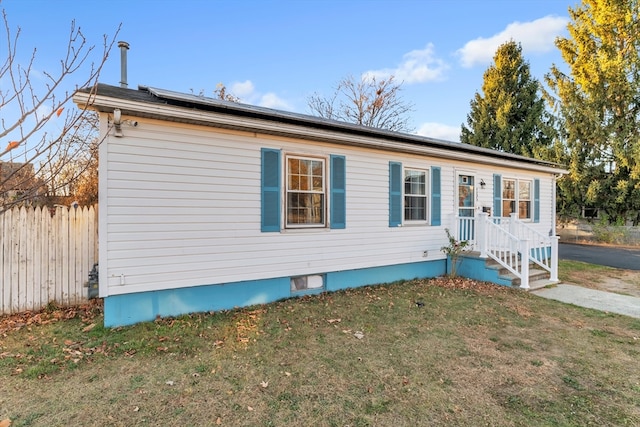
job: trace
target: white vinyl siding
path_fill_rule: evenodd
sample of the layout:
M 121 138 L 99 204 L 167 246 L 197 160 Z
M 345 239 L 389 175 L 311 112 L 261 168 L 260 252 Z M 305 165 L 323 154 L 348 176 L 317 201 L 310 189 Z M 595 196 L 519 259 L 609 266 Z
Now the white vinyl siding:
M 329 272 L 443 259 L 440 249 L 446 242 L 445 229 L 454 215 L 454 181 L 456 162 L 437 158 L 286 138 L 153 121 L 140 118 L 138 128 L 125 128 L 123 138 L 110 137 L 101 145 L 100 204 L 101 239 L 100 264 L 101 296 L 146 291 L 274 278 L 319 275 Z M 337 230 L 327 228 L 286 229 L 271 233 L 261 233 L 261 148 L 275 148 L 284 153 L 304 153 L 303 157 L 328 159 L 333 155 L 344 156 L 346 163 L 346 228 Z M 389 228 L 389 161 L 411 164 L 438 165 L 441 184 L 441 226 Z M 541 187 L 541 211 L 547 230 L 550 222 L 550 178 L 540 174 L 543 179 Z M 476 170 L 489 181 L 493 168 L 476 164 Z

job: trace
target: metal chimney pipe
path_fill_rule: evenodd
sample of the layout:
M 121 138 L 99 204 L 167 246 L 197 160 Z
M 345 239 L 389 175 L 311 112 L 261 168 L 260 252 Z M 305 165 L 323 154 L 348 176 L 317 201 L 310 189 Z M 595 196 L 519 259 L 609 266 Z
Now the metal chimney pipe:
M 129 44 L 124 41 L 119 41 L 118 46 L 121 52 L 121 78 L 120 85 L 123 89 L 128 87 L 127 78 L 127 51 L 129 48 Z

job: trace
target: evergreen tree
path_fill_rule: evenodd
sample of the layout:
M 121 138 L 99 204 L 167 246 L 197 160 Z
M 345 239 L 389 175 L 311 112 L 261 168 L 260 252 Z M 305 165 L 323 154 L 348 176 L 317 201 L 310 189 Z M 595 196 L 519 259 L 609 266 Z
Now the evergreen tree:
M 550 145 L 552 130 L 550 123 L 551 118 L 546 111 L 545 102 L 539 92 L 540 86 L 538 81 L 531 77 L 529 64 L 523 59 L 521 45 L 512 40 L 498 47 L 494 59 L 494 63 L 485 71 L 482 89 L 483 95 L 476 92 L 474 99 L 470 102 L 471 110 L 467 117 L 467 126 L 462 125 L 461 142 L 511 153 L 540 158 L 544 149 Z
M 639 0 L 583 0 L 580 6 L 569 9 L 571 21 L 568 26 L 570 38 L 557 38 L 556 44 L 569 68 L 568 75 L 554 65 L 547 77 L 547 83 L 556 96 L 556 106 L 559 113 L 570 174 L 561 181 L 561 196 L 565 198 L 563 203 L 569 212 L 574 213 L 584 206 L 598 207 L 613 224 L 630 220 L 637 225 L 640 221 L 640 23 Z

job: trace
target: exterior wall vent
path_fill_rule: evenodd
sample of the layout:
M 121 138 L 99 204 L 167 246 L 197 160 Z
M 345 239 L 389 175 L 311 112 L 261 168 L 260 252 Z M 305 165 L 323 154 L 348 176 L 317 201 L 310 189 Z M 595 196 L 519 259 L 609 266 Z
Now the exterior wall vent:
M 320 290 L 324 289 L 324 275 L 308 275 L 304 276 L 292 277 L 290 282 L 291 284 L 291 292 L 309 291 L 316 290 Z

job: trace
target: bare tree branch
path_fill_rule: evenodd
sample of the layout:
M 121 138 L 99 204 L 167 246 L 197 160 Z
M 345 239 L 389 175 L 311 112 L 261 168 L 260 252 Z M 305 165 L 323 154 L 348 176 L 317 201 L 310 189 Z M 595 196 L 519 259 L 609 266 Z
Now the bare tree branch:
M 67 48 L 56 72 L 43 71 L 44 82 L 34 80 L 34 66 L 37 50 L 33 50 L 28 62 L 24 65 L 18 62 L 17 57 L 20 28 L 13 31 L 4 9 L 2 13 L 5 31 L 6 59 L 0 67 L 0 80 L 7 82 L 5 90 L 0 89 L 0 109 L 9 112 L 11 116 L 4 114 L 0 122 L 0 212 L 20 204 L 37 202 L 39 197 L 45 194 L 56 194 L 62 189 L 70 189 L 90 162 L 92 147 L 99 143 L 96 139 L 95 119 L 87 109 L 67 108 L 75 90 L 80 87 L 92 87 L 96 85 L 101 71 L 115 42 L 120 26 L 112 38 L 103 35 L 102 49 L 95 62 L 88 64 L 91 57 L 95 56 L 95 46 L 90 45 L 79 27 L 72 21 L 68 38 Z M 67 85 L 72 78 L 77 80 L 73 90 L 62 90 L 63 85 Z M 82 69 L 88 65 L 88 72 Z M 82 79 L 76 77 L 84 73 Z
M 413 129 L 409 126 L 409 115 L 413 110 L 413 105 L 404 101 L 400 95 L 401 87 L 392 76 L 387 79 L 378 80 L 374 77 L 356 81 L 352 76 L 348 76 L 339 82 L 333 94 L 327 98 L 316 93 L 308 98 L 308 106 L 312 114 L 325 118 L 358 124 L 365 126 L 410 133 Z

